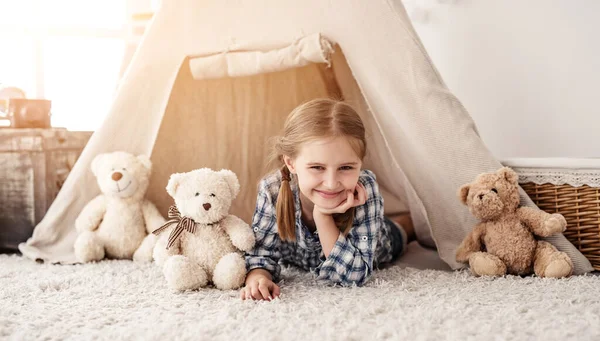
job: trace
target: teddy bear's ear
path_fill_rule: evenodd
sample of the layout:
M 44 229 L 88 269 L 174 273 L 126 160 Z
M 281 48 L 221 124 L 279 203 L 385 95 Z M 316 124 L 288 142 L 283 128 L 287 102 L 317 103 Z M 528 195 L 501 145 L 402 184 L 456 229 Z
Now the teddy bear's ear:
M 457 194 L 461 202 L 465 205 L 467 204 L 467 199 L 471 185 L 469 184 L 464 184 L 459 190 Z
M 179 173 L 175 173 L 171 175 L 167 185 L 166 189 L 168 193 L 171 197 L 175 197 L 176 192 L 181 180 L 183 176 L 183 174 Z
M 235 198 L 238 194 L 240 190 L 240 185 L 237 177 L 235 173 L 230 170 L 224 169 L 223 169 L 219 171 L 219 175 L 223 176 L 226 181 L 228 185 L 233 198 Z
M 140 163 L 149 171 L 152 169 L 152 162 L 151 162 L 149 157 L 145 155 L 138 155 L 137 158 Z
M 518 175 L 515 171 L 508 167 L 502 167 L 499 171 L 498 169 L 498 174 L 505 178 L 505 179 L 511 183 L 515 183 L 515 185 L 518 181 Z
M 96 177 L 98 176 L 98 172 L 103 159 L 106 154 L 99 154 L 93 159 L 90 167 L 91 167 L 92 172 Z

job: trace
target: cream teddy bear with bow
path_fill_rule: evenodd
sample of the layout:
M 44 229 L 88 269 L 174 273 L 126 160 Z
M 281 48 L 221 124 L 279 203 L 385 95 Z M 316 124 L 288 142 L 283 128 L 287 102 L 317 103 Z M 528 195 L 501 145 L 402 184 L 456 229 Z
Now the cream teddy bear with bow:
M 206 167 L 189 172 L 172 174 L 165 189 L 175 200 L 175 205 L 170 208 L 169 215 L 172 219 L 154 233 L 161 235 L 154 250 L 154 258 L 157 264 L 163 267 L 163 272 L 170 288 L 178 291 L 198 289 L 205 286 L 211 281 L 217 289 L 237 289 L 243 285 L 246 273 L 246 267 L 243 252 L 251 250 L 254 246 L 255 240 L 254 235 L 248 224 L 237 217 L 229 214 L 230 205 L 239 192 L 240 186 L 236 174 L 229 170 L 214 171 Z

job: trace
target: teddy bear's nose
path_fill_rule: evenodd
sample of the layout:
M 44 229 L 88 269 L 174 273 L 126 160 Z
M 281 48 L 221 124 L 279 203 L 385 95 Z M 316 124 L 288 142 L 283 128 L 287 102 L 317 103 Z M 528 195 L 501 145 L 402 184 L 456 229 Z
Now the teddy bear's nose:
M 211 208 L 211 204 L 209 203 L 205 203 L 204 205 L 203 203 L 203 208 L 207 211 Z
M 118 172 L 114 172 L 112 175 L 112 179 L 115 181 L 119 181 L 123 176 L 122 173 Z

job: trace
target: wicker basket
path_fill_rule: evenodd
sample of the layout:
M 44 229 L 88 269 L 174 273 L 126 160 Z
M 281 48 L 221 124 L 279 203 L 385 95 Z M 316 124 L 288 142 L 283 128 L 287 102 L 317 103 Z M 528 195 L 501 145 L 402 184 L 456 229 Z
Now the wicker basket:
M 596 270 L 600 270 L 600 160 L 592 159 L 578 160 L 550 159 L 541 160 L 521 159 L 513 159 L 502 162 L 503 164 L 512 167 L 519 175 L 519 184 L 539 208 L 549 213 L 559 213 L 564 216 L 568 224 L 564 235 L 591 263 Z

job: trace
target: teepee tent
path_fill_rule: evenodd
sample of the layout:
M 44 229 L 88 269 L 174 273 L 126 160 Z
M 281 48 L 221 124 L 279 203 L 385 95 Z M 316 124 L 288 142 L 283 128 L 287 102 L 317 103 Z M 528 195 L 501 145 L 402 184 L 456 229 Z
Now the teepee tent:
M 106 120 L 90 140 L 53 204 L 28 241 L 20 245 L 21 252 L 28 257 L 53 262 L 73 263 L 74 221 L 83 206 L 100 191 L 88 166 L 98 153 L 120 150 L 152 156 L 153 170 L 148 196 L 165 215 L 172 201 L 164 189 L 170 174 L 204 167 L 232 169 L 239 176 L 242 190 L 231 211 L 249 222 L 254 208 L 257 183 L 265 170 L 263 165 L 269 152 L 265 145 L 268 138 L 278 133 L 287 114 L 298 104 L 317 97 L 341 97 L 358 109 L 368 130 L 368 155 L 364 166 L 374 171 L 384 192 L 386 212 L 411 210 L 420 243 L 437 248 L 441 258 L 453 268 L 462 267 L 454 259 L 454 250 L 476 222 L 456 197 L 456 190 L 480 173 L 498 169 L 501 165 L 481 141 L 474 123 L 464 108 L 443 83 L 413 28 L 400 0 L 343 0 L 331 1 L 309 0 L 209 1 L 165 1 L 155 15 L 124 77 Z M 548 239 L 556 246 L 570 255 L 578 273 L 592 271 L 591 265 L 562 235 Z M 533 205 L 525 195 L 522 202 Z

